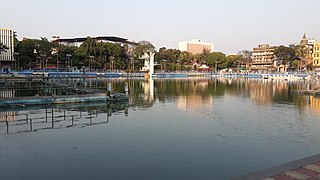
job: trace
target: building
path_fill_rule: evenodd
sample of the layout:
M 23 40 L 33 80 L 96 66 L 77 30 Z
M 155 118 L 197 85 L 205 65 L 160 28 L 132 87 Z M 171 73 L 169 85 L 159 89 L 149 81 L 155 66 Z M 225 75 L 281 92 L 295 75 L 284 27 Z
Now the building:
M 5 49 L 0 52 L 0 68 L 1 70 L 6 69 L 12 69 L 14 65 L 14 38 L 15 34 L 14 30 L 6 28 L 0 28 L 0 43 L 5 46 Z
M 313 56 L 312 54 L 313 58 L 313 67 L 317 69 L 320 69 L 320 42 L 315 42 L 313 48 Z
M 301 57 L 302 59 L 302 66 L 306 66 L 306 65 L 314 63 L 313 62 L 313 52 L 314 48 L 313 48 L 315 41 L 315 39 L 310 38 L 308 39 L 305 34 L 304 34 L 301 40 L 299 45 L 301 46 L 303 52 L 301 53 L 303 53 L 303 57 Z
M 58 36 L 53 36 L 51 40 L 53 42 L 57 42 L 60 44 L 66 45 L 69 46 L 75 46 L 79 47 L 81 44 L 87 40 L 87 37 L 73 38 L 61 38 Z M 128 39 L 112 36 L 99 36 L 95 37 L 89 37 L 92 39 L 96 41 L 97 42 L 105 42 L 116 43 L 132 45 L 136 45 L 137 43 L 130 41 L 128 41 Z
M 270 70 L 274 70 L 274 52 L 276 47 L 275 46 L 271 46 L 268 44 L 263 44 L 259 45 L 257 46 L 259 47 L 253 48 L 252 60 L 252 64 L 251 69 L 257 71 L 262 72 Z
M 185 41 L 179 42 L 179 50 L 181 51 L 185 51 L 189 52 L 193 54 L 196 54 L 203 53 L 204 50 L 208 50 L 206 51 L 212 52 L 214 51 L 214 47 L 213 43 L 203 42 L 202 42 L 199 40 L 194 40 L 190 41 Z

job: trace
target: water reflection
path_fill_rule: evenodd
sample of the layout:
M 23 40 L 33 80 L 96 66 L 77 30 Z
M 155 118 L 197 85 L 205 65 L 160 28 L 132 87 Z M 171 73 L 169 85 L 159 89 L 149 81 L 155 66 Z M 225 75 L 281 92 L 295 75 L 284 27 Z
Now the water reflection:
M 33 132 L 42 130 L 53 129 L 61 129 L 75 127 L 84 127 L 102 124 L 109 123 L 110 119 L 112 115 L 118 115 L 123 114 L 127 117 L 129 113 L 128 110 L 128 102 L 123 102 L 111 103 L 99 102 L 101 103 L 79 104 L 73 104 L 53 106 L 43 107 L 33 106 L 21 108 L 1 109 L 0 116 L 0 134 L 7 133 L 14 133 Z
M 320 101 L 319 97 L 307 96 L 303 96 L 290 93 L 292 90 L 309 89 L 319 86 L 319 82 L 305 81 L 263 80 L 259 79 L 229 78 L 171 79 L 127 79 L 123 78 L 113 79 L 98 78 L 80 79 L 75 78 L 71 79 L 66 78 L 58 80 L 56 79 L 48 80 L 54 82 L 59 81 L 59 83 L 66 84 L 77 87 L 83 86 L 101 91 L 106 91 L 110 85 L 114 92 L 124 92 L 124 89 L 128 89 L 130 97 L 129 101 L 125 109 L 121 106 L 116 105 L 96 104 L 95 103 L 75 105 L 73 107 L 69 105 L 65 105 L 65 107 L 53 107 L 53 111 L 59 116 L 61 109 L 68 109 L 67 113 L 73 114 L 75 118 L 79 116 L 75 112 L 82 112 L 89 116 L 93 117 L 95 113 L 104 113 L 109 117 L 115 112 L 120 111 L 124 111 L 125 115 L 128 115 L 129 107 L 135 110 L 135 108 L 150 108 L 158 101 L 161 103 L 175 102 L 178 109 L 194 112 L 205 113 L 211 111 L 214 102 L 225 96 L 241 97 L 251 101 L 259 106 L 263 106 L 275 104 L 289 104 L 294 106 L 302 112 L 308 107 L 317 112 L 320 117 Z M 17 121 L 22 118 L 21 112 L 28 114 L 27 107 L 23 107 L 22 110 L 16 111 L 9 109 L 2 108 L 0 115 L 0 121 L 4 122 Z M 12 90 L 5 89 L 0 91 L 1 98 L 8 95 L 21 96 L 29 94 L 20 89 Z M 33 81 L 26 81 L 24 86 L 20 84 L 24 82 L 15 83 L 16 85 L 20 83 L 19 87 L 25 87 L 33 89 L 39 88 L 39 84 Z M 41 110 L 36 114 L 46 114 L 43 107 L 33 107 Z M 53 92 L 61 91 L 57 89 Z
M 1 108 L 0 139 L 0 159 L 3 179 L 22 179 L 26 173 L 30 179 L 85 179 L 89 176 L 93 179 L 139 179 L 143 178 L 148 179 L 227 179 L 310 155 L 319 153 L 320 101 L 318 97 L 293 95 L 290 90 L 312 88 L 317 82 L 299 81 L 275 81 L 256 79 L 218 79 L 214 78 L 188 79 L 157 79 L 153 80 L 120 78 L 116 79 L 97 78 L 84 81 L 93 88 L 101 91 L 106 90 L 110 82 L 114 91 L 123 92 L 127 83 L 130 97 L 128 102 L 118 106 L 104 103 L 68 104 L 64 106 Z M 19 168 L 19 174 L 11 170 Z

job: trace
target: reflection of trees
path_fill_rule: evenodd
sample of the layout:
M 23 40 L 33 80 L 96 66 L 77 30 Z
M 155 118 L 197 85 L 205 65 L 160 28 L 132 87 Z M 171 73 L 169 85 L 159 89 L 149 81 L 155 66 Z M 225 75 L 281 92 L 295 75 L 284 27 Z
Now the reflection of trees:
M 165 100 L 166 97 L 187 96 L 193 95 L 208 96 L 221 96 L 224 94 L 225 90 L 225 85 L 220 83 L 218 80 L 204 79 L 180 79 L 182 80 L 176 79 L 160 79 L 155 81 L 155 87 L 160 100 Z
M 185 101 L 189 101 L 189 104 L 192 103 L 192 99 L 198 99 L 197 103 L 203 101 L 208 102 L 208 99 L 211 99 L 215 97 L 223 96 L 226 94 L 233 96 L 243 96 L 251 99 L 258 104 L 269 104 L 274 102 L 285 103 L 292 103 L 301 108 L 305 107 L 308 103 L 306 97 L 295 95 L 288 92 L 292 90 L 303 89 L 309 86 L 314 86 L 302 81 L 276 81 L 256 79 L 246 79 L 236 78 L 232 79 L 228 78 L 210 79 L 198 79 L 156 79 L 154 82 L 155 99 L 152 101 L 146 100 L 147 93 L 145 93 L 145 83 L 148 83 L 148 80 L 142 79 L 114 79 L 110 80 L 115 88 L 120 92 L 123 92 L 124 86 L 124 82 L 128 82 L 129 86 L 130 102 L 143 107 L 150 107 L 156 99 L 163 102 L 175 100 L 180 97 L 179 101 L 183 102 L 182 97 L 190 97 L 189 100 L 185 99 Z M 192 104 L 196 104 L 194 100 Z
M 226 93 L 230 96 L 242 96 L 251 99 L 258 104 L 269 104 L 274 102 L 287 103 L 293 103 L 298 107 L 303 108 L 308 105 L 308 101 L 305 97 L 289 93 L 291 90 L 306 89 L 317 85 L 307 81 L 291 81 L 251 79 L 237 78 L 223 78 L 215 79 L 208 78 L 173 79 L 154 79 L 154 98 L 150 98 L 150 92 L 147 92 L 149 80 L 143 79 L 135 79 L 117 78 L 113 79 L 101 78 L 88 78 L 86 79 L 72 79 L 77 86 L 82 86 L 86 85 L 87 88 L 95 88 L 99 89 L 103 92 L 106 92 L 109 83 L 111 83 L 114 92 L 124 92 L 126 82 L 128 83 L 130 98 L 130 103 L 142 107 L 149 107 L 153 105 L 154 101 L 158 100 L 163 102 L 168 101 L 175 101 L 179 98 L 184 97 L 189 97 L 189 103 L 195 104 L 199 101 L 192 101 L 192 99 L 198 99 L 205 102 L 216 97 L 224 96 Z M 21 87 L 26 87 L 26 89 L 22 91 L 17 90 L 18 96 L 28 95 L 29 93 L 38 90 L 34 88 L 29 89 L 29 85 L 27 81 L 25 82 L 21 82 Z M 31 82 L 30 87 L 42 87 L 39 83 Z

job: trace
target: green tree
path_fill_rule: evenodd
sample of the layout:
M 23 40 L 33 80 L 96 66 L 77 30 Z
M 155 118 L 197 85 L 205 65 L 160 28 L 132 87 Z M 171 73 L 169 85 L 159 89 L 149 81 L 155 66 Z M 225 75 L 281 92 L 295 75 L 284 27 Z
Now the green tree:
M 299 69 L 300 65 L 300 61 L 299 60 L 296 60 L 292 61 L 292 67 L 297 70 Z
M 213 66 L 217 69 L 215 70 L 222 69 L 228 67 L 228 60 L 226 56 L 226 55 L 221 52 L 214 52 L 210 54 L 208 58 L 208 64 L 215 65 Z
M 153 45 L 148 41 L 140 41 L 139 40 L 138 45 L 135 46 L 133 50 L 133 58 L 135 62 L 135 66 L 140 69 L 144 64 L 144 60 L 141 60 L 140 57 L 146 52 L 150 51 L 154 52 L 155 50 L 155 46 Z
M 19 54 L 20 67 L 24 69 L 32 68 L 37 67 L 42 67 L 43 69 L 44 63 L 47 63 L 48 59 L 50 59 L 52 55 L 51 54 L 51 50 L 53 46 L 53 44 L 48 41 L 47 38 L 41 38 L 40 40 L 36 39 L 25 39 L 17 44 L 16 52 L 20 53 Z
M 285 65 L 290 63 L 290 65 L 293 61 L 298 59 L 298 57 L 296 55 L 296 51 L 294 47 L 292 47 L 280 46 L 276 48 L 274 53 L 277 59 L 279 59 L 280 63 L 284 64 Z
M 230 67 L 232 68 L 239 67 L 243 59 L 242 60 L 242 56 L 236 55 L 230 55 L 228 56 L 227 57 L 227 65 L 228 63 L 227 67 L 230 68 Z
M 186 51 L 182 51 L 184 52 L 181 52 L 178 58 L 178 60 L 180 60 L 182 64 L 187 65 L 191 65 L 193 60 L 193 56 L 192 53 Z
M 248 66 L 252 61 L 252 51 L 247 50 L 243 50 L 239 52 L 238 51 L 238 55 L 241 57 L 241 61 L 240 64 L 243 65 Z

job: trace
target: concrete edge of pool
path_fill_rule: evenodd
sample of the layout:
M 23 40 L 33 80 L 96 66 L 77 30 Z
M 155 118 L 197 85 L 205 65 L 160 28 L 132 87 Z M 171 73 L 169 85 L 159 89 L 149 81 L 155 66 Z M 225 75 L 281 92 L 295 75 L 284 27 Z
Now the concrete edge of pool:
M 234 180 L 253 180 L 264 179 L 268 180 L 285 179 L 308 179 L 316 177 L 319 178 L 320 176 L 320 154 L 316 154 L 318 155 L 315 155 L 296 160 L 290 162 L 275 166 L 262 170 L 256 172 L 250 173 L 246 175 L 233 178 L 231 179 Z

